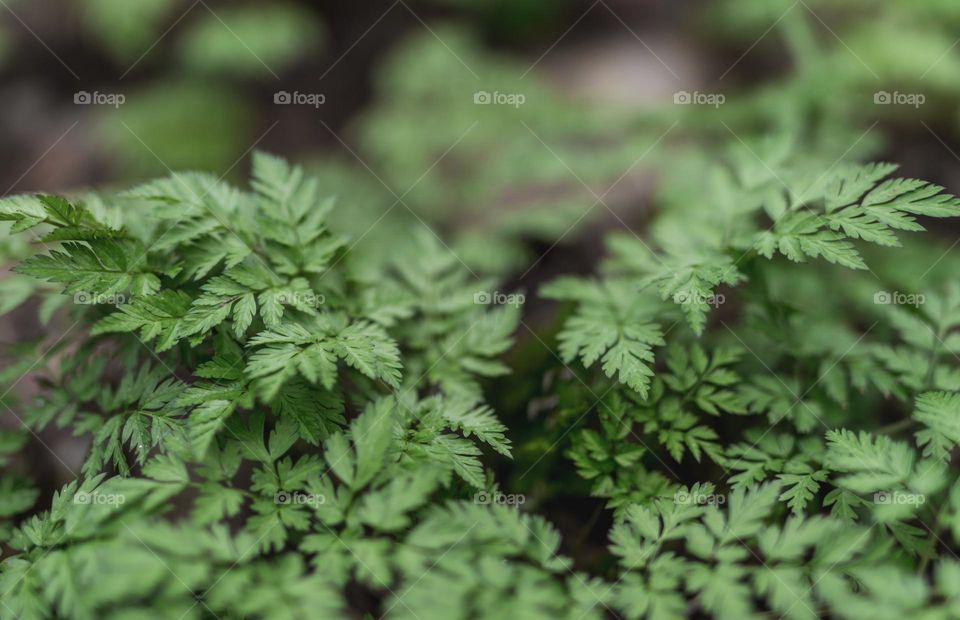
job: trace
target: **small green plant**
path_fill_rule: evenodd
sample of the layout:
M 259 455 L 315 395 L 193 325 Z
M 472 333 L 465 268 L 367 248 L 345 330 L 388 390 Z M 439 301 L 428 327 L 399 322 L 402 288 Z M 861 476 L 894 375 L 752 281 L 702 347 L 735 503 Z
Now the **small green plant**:
M 931 262 L 913 278 L 914 288 L 891 291 L 901 231 L 923 231 L 917 218 L 960 216 L 960 200 L 924 181 L 891 177 L 897 167 L 885 164 L 796 167 L 788 150 L 777 147 L 782 156 L 775 168 L 738 167 L 736 161 L 717 164 L 704 187 L 715 207 L 694 217 L 680 209 L 666 212 L 651 224 L 652 238 L 613 235 L 603 278 L 561 278 L 544 287 L 543 295 L 570 303 L 571 311 L 557 337 L 562 361 L 585 368 L 560 385 L 557 413 L 564 422 L 562 441 L 578 472 L 615 513 L 610 550 L 618 558 L 619 576 L 611 588 L 612 606 L 628 618 L 683 617 L 695 609 L 720 618 L 751 617 L 762 609 L 793 618 L 888 616 L 921 613 L 950 617 L 959 565 L 941 550 L 956 547 L 958 486 L 950 455 L 959 443 L 960 399 L 954 340 L 960 321 L 960 289 L 953 278 L 930 274 L 938 253 L 922 253 Z M 861 253 L 869 243 L 884 248 L 874 262 Z
M 36 356 L 58 355 L 60 362 L 43 377 L 41 395 L 13 408 L 32 432 L 54 423 L 91 439 L 78 479 L 57 492 L 50 509 L 4 530 L 7 544 L 17 553 L 3 562 L 4 616 L 100 617 L 112 610 L 160 609 L 178 615 L 337 616 L 349 607 L 337 591 L 354 582 L 377 593 L 412 591 L 391 605 L 399 615 L 430 603 L 414 594 L 424 567 L 437 564 L 436 575 L 474 561 L 497 573 L 506 558 L 524 559 L 502 588 L 530 591 L 564 573 L 565 562 L 555 556 L 558 537 L 547 523 L 503 506 L 472 502 L 475 493 L 494 493 L 479 459 L 483 450 L 510 455 L 506 430 L 482 400 L 477 379 L 507 371 L 495 358 L 509 346 L 519 312 L 475 303 L 478 286 L 433 236 L 413 234 L 387 265 L 364 265 L 347 252 L 348 243 L 325 225 L 334 202 L 319 196 L 317 183 L 275 157 L 260 154 L 253 161 L 253 192 L 242 192 L 204 174 L 174 175 L 98 201 L 74 202 L 55 196 L 17 197 L 4 202 L 1 216 L 18 232 L 35 232 L 46 251 L 22 261 L 16 271 L 35 280 L 35 290 L 69 304 L 70 330 L 53 344 L 37 342 Z M 3 515 L 9 518 L 31 508 L 37 496 L 27 480 L 5 475 Z M 22 446 L 26 433 L 4 432 L 3 449 L 8 454 Z M 476 605 L 474 585 L 459 583 L 464 610 Z M 559 610 L 567 607 L 568 588 L 561 580 L 551 602 Z M 176 501 L 190 505 L 174 523 L 162 519 Z

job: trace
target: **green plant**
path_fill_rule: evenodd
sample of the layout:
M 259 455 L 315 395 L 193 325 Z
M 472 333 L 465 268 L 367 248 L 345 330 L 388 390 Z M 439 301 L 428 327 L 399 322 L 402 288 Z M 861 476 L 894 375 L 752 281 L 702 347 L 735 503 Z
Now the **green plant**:
M 749 617 L 757 607 L 792 617 L 890 615 L 925 612 L 951 618 L 952 576 L 959 566 L 939 550 L 957 544 L 946 540 L 958 486 L 948 458 L 960 439 L 954 424 L 960 417 L 954 331 L 960 323 L 960 289 L 949 279 L 917 271 L 912 288 L 889 293 L 899 231 L 923 230 L 916 218 L 960 216 L 960 200 L 921 180 L 889 178 L 895 165 L 796 166 L 784 148 L 779 159 L 759 170 L 723 161 L 703 188 L 715 207 L 693 218 L 681 208 L 666 212 L 651 224 L 652 236 L 645 240 L 622 234 L 610 238 L 610 255 L 603 278 L 562 278 L 544 287 L 543 295 L 570 303 L 572 312 L 557 335 L 562 361 L 584 367 L 562 388 L 556 414 L 567 421 L 558 439 L 579 473 L 618 516 L 610 537 L 622 572 L 612 591 L 614 606 L 628 617 L 677 617 L 697 608 L 717 617 Z M 871 243 L 886 249 L 866 261 L 859 248 Z M 935 565 L 932 583 L 922 580 Z M 936 262 L 937 251 L 923 254 Z
M 772 89 L 756 88 L 715 109 L 631 110 L 569 104 L 457 30 L 438 29 L 402 48 L 377 80 L 381 97 L 355 126 L 363 157 L 318 163 L 318 179 L 272 155 L 254 154 L 249 191 L 203 173 L 178 173 L 118 192 L 0 198 L 0 219 L 9 227 L 0 254 L 17 267 L 0 281 L 0 312 L 36 316 L 39 335 L 8 344 L 0 377 L 0 401 L 19 426 L 0 429 L 0 617 L 359 618 L 736 618 L 960 618 L 960 485 L 955 455 L 960 441 L 960 259 L 928 227 L 950 230 L 960 198 L 877 159 L 887 134 L 871 136 L 858 102 L 872 94 L 849 50 L 822 47 L 800 5 L 720 2 L 714 16 L 745 7 L 759 25 L 777 17 L 795 68 Z M 535 271 L 534 244 L 571 243 L 592 209 L 649 152 L 646 169 L 657 174 L 638 226 L 606 235 L 606 255 L 597 267 L 563 264 L 578 276 Z M 186 38 L 191 70 L 260 73 L 235 54 L 234 40 L 201 23 Z M 919 30 L 936 32 L 956 10 L 939 1 L 914 14 L 898 2 L 880 25 L 849 27 L 877 56 L 906 54 L 883 38 L 899 15 L 912 14 Z M 31 468 L 30 450 L 48 450 L 71 475 L 65 485 Z M 478 89 L 525 96 L 529 107 L 477 106 Z M 266 35 L 257 49 L 281 62 L 301 47 Z M 68 433 L 86 448 L 78 459 L 47 443 Z M 299 19 L 277 16 L 276 31 L 306 37 Z M 244 10 L 231 17 L 255 33 L 262 14 Z M 180 110 L 143 120 L 180 129 Z M 538 290 L 508 294 L 532 272 Z M 175 147 L 203 161 L 192 142 L 177 138 Z M 873 5 L 859 0 L 838 5 L 839 12 Z M 918 71 L 892 66 L 889 81 Z M 225 116 L 217 131 L 239 140 Z M 162 15 L 166 3 L 151 3 L 145 14 Z M 218 53 L 200 59 L 210 36 Z
M 554 555 L 558 537 L 545 522 L 509 510 L 462 501 L 490 487 L 479 459 L 482 447 L 509 455 L 505 428 L 482 402 L 476 379 L 506 371 L 494 358 L 509 346 L 518 312 L 475 304 L 476 286 L 433 236 L 418 235 L 376 274 L 358 269 L 343 238 L 327 229 L 326 218 L 334 203 L 319 196 L 316 182 L 269 155 L 255 156 L 252 193 L 242 192 L 207 175 L 179 174 L 87 203 L 51 196 L 6 199 L 0 216 L 17 232 L 35 232 L 49 251 L 27 258 L 16 269 L 39 294 L 62 290 L 74 328 L 55 342 L 34 342 L 35 354 L 61 358 L 43 377 L 40 397 L 13 405 L 30 429 L 66 425 L 92 441 L 78 478 L 55 495 L 51 509 L 3 531 L 16 554 L 3 563 L 4 614 L 25 617 L 59 614 L 86 618 L 141 604 L 149 591 L 156 606 L 185 615 L 332 613 L 347 606 L 333 592 L 354 581 L 378 592 L 399 591 L 399 582 L 414 586 L 425 565 L 441 562 L 448 537 L 462 538 L 455 522 L 476 518 L 474 538 L 457 551 L 495 568 L 505 557 L 531 560 L 504 588 L 531 589 L 566 565 Z M 6 518 L 26 511 L 37 498 L 28 481 L 13 475 L 3 478 Z M 161 519 L 177 497 L 191 506 L 174 524 Z M 25 434 L 4 434 L 4 453 L 21 447 Z M 464 606 L 476 597 L 464 582 Z M 559 583 L 555 605 L 569 594 Z
M 12 408 L 32 433 L 54 424 L 91 439 L 80 473 L 54 496 L 50 509 L 21 521 L 38 499 L 29 478 L 10 470 L 3 476 L 5 537 L 14 554 L 2 563 L 5 615 L 92 617 L 151 606 L 181 615 L 337 616 L 357 607 L 356 587 L 381 602 L 374 609 L 399 617 L 498 617 L 505 613 L 580 616 L 677 617 L 693 607 L 718 617 L 742 617 L 761 607 L 793 617 L 811 617 L 822 607 L 846 618 L 863 614 L 948 613 L 959 566 L 936 550 L 957 526 L 960 507 L 948 457 L 960 440 L 954 327 L 960 324 L 960 291 L 949 286 L 906 307 L 879 287 L 901 230 L 920 230 L 916 217 L 960 214 L 959 202 L 926 182 L 888 178 L 894 166 L 845 164 L 819 176 L 784 153 L 779 171 L 760 176 L 722 162 L 703 191 L 728 199 L 692 226 L 682 210 L 662 213 L 648 242 L 621 234 L 610 239 L 611 256 L 601 279 L 564 277 L 544 287 L 546 297 L 573 302 L 573 312 L 558 335 L 561 358 L 584 368 L 559 383 L 557 443 L 614 514 L 610 552 L 617 563 L 590 577 L 558 554 L 560 536 L 546 521 L 517 510 L 524 496 L 502 493 L 480 461 L 483 450 L 510 457 L 509 431 L 484 402 L 478 379 L 507 371 L 496 358 L 509 347 L 519 311 L 475 302 L 495 282 L 478 282 L 426 228 L 411 233 L 389 261 L 364 261 L 326 222 L 334 206 L 300 170 L 263 153 L 254 158 L 252 192 L 243 192 L 202 173 L 173 175 L 118 194 L 71 200 L 50 195 L 6 198 L 0 213 L 16 233 L 33 233 L 44 249 L 16 266 L 19 297 L 47 296 L 46 318 L 65 305 L 70 328 L 55 341 L 24 342 L 5 379 L 12 383 L 36 359 L 59 358 L 42 373 L 39 395 Z M 8 460 L 28 437 L 24 431 L 3 433 Z M 809 284 L 836 297 L 827 303 L 802 303 Z M 886 248 L 875 263 L 856 249 L 868 241 Z M 877 414 L 904 440 L 875 432 Z M 799 186 L 811 188 L 797 195 L 780 185 L 783 178 Z M 831 278 L 847 278 L 845 288 L 831 288 Z

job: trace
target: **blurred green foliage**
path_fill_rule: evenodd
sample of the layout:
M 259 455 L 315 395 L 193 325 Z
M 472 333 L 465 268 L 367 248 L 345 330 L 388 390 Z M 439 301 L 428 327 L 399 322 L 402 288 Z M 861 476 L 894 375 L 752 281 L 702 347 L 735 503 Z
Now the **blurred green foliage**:
M 255 108 L 228 87 L 191 80 L 179 80 L 167 82 L 156 82 L 130 92 L 125 103 L 117 109 L 104 109 L 99 116 L 100 134 L 108 151 L 115 157 L 113 163 L 125 177 L 138 178 L 159 171 L 191 169 L 226 170 L 251 143 L 256 136 L 251 135 L 255 119 Z
M 314 58 L 323 45 L 322 30 L 313 14 L 296 5 L 274 3 L 267 5 L 240 6 L 206 14 L 200 19 L 191 23 L 179 42 L 178 56 L 184 66 L 212 75 L 248 75 L 265 77 L 283 71 L 292 63 L 304 58 Z

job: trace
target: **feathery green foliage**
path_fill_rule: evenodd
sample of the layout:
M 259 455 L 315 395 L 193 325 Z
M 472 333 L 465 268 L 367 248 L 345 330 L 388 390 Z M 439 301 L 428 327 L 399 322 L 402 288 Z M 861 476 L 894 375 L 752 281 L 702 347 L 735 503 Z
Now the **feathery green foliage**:
M 662 109 L 645 113 L 566 101 L 461 31 L 439 28 L 401 48 L 375 82 L 381 96 L 354 127 L 389 196 L 358 181 L 356 166 L 326 163 L 315 177 L 277 157 L 256 152 L 248 190 L 201 172 L 174 173 L 118 193 L 14 196 L 0 199 L 0 219 L 10 232 L 0 251 L 18 264 L 0 283 L 0 312 L 35 312 L 49 333 L 10 345 L 0 374 L 0 401 L 21 427 L 0 429 L 0 618 L 290 618 L 529 619 L 820 618 L 960 618 L 960 485 L 956 457 L 960 436 L 960 262 L 927 227 L 960 214 L 960 200 L 938 184 L 904 176 L 882 161 L 853 101 L 866 86 L 843 46 L 820 50 L 799 5 L 742 1 L 739 22 L 751 27 L 777 17 L 796 66 L 782 82 L 735 97 L 723 109 L 678 111 L 683 139 L 671 140 Z M 571 241 L 613 188 L 647 155 L 655 177 L 642 223 L 607 235 L 601 264 L 561 276 L 531 256 Z M 257 41 L 256 50 L 282 64 L 312 30 L 295 14 L 237 10 L 229 20 Z M 181 39 L 191 71 L 257 75 L 262 68 L 238 59 L 235 40 L 200 22 Z M 29 450 L 49 450 L 73 477 L 51 494 L 50 474 L 23 466 Z M 523 292 L 505 296 L 507 272 L 519 288 L 533 272 L 537 306 L 523 314 Z M 59 428 L 80 438 L 82 457 L 46 444 Z M 129 36 L 146 33 L 168 4 L 154 1 L 137 10 L 147 20 Z M 490 92 L 527 97 L 513 106 L 480 105 Z M 850 26 L 860 45 L 891 25 Z M 874 59 L 923 41 L 911 30 Z M 373 212 L 385 225 L 369 239 L 359 223 Z M 211 37 L 214 53 L 202 59 L 189 52 Z M 97 2 L 86 18 L 101 21 L 111 2 Z M 945 8 L 918 15 L 911 28 L 951 11 Z M 710 10 L 722 26 L 732 2 Z M 955 88 L 937 71 L 931 74 L 939 89 Z

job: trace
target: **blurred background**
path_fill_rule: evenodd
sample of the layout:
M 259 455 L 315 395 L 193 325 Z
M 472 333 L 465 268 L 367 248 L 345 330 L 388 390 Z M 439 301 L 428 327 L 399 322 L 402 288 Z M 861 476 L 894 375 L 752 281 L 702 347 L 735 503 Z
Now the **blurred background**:
M 498 276 L 507 288 L 530 290 L 559 273 L 590 273 L 603 252 L 602 231 L 644 232 L 652 205 L 682 208 L 692 215 L 713 205 L 705 171 L 723 157 L 768 172 L 795 151 L 819 163 L 869 159 L 899 162 L 902 176 L 919 176 L 960 192 L 960 3 L 955 0 L 345 0 L 0 0 L 0 189 L 4 195 L 41 191 L 83 196 L 88 189 L 119 190 L 175 170 L 203 170 L 244 185 L 253 149 L 270 151 L 305 165 L 341 203 L 336 226 L 360 242 L 353 251 L 375 262 L 387 260 L 399 232 L 425 227 L 435 232 L 477 274 Z M 26 304 L 0 332 L 2 342 L 40 332 L 36 305 Z M 0 279 L 0 307 L 15 308 L 31 293 L 13 278 Z M 499 394 L 501 409 L 524 411 L 530 394 Z M 5 263 L 12 263 L 23 250 L 4 235 L 0 247 Z M 523 309 L 531 326 L 549 313 L 535 300 Z M 59 451 L 82 453 L 82 446 L 51 439 Z
M 7 194 L 38 190 L 75 192 L 91 186 L 118 188 L 175 170 L 202 169 L 241 183 L 252 149 L 264 149 L 308 164 L 354 210 L 345 226 L 361 234 L 380 218 L 419 216 L 455 239 L 467 263 L 502 274 L 530 257 L 529 241 L 550 244 L 599 217 L 603 225 L 636 223 L 645 183 L 661 143 L 719 134 L 725 141 L 780 127 L 787 118 L 814 127 L 819 118 L 842 119 L 821 129 L 821 144 L 894 159 L 949 186 L 957 164 L 960 4 L 946 0 L 388 0 L 382 2 L 263 0 L 0 0 L 0 153 L 0 187 Z M 880 106 L 873 100 L 882 93 L 923 96 L 921 106 L 902 99 Z M 603 196 L 600 208 L 583 211 Z
M 0 154 L 0 187 L 5 195 L 29 191 L 76 192 L 88 187 L 118 188 L 175 170 L 202 169 L 241 183 L 252 149 L 264 149 L 309 165 L 352 210 L 345 227 L 359 235 L 391 230 L 374 222 L 416 217 L 445 232 L 467 264 L 503 274 L 558 242 L 576 242 L 576 230 L 641 222 L 645 179 L 661 147 L 689 138 L 743 139 L 795 122 L 820 133 L 817 143 L 840 157 L 867 154 L 887 157 L 950 187 L 957 164 L 960 4 L 946 0 L 390 0 L 381 2 L 265 0 L 0 0 Z M 873 101 L 882 93 L 923 96 L 921 106 L 902 98 L 883 106 Z

